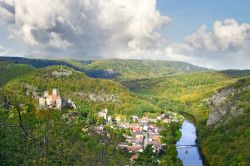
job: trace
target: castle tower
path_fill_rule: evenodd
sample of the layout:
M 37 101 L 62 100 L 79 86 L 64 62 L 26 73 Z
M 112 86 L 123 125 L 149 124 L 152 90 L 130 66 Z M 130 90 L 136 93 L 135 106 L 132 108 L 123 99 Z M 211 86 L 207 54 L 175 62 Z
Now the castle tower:
M 39 100 L 39 107 L 44 108 L 45 108 L 46 104 L 46 99 L 44 97 L 40 97 Z
M 44 91 L 44 97 L 48 97 L 49 96 L 49 92 L 48 91 Z
M 62 99 L 60 97 L 56 99 L 56 109 L 61 110 L 62 106 Z
M 52 95 L 59 96 L 59 91 L 58 90 L 54 88 L 52 92 Z

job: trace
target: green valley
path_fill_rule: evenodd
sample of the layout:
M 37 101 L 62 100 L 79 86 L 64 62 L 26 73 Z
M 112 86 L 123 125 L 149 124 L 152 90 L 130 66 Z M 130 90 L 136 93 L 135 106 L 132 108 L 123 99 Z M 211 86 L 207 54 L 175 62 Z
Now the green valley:
M 0 98 L 1 116 L 0 121 L 2 138 L 0 142 L 2 164 L 7 165 L 16 165 L 20 164 L 27 165 L 81 165 L 84 161 L 86 165 L 114 165 L 118 164 L 145 165 L 152 163 L 156 165 L 181 165 L 181 161 L 177 157 L 175 143 L 180 139 L 181 135 L 179 130 L 184 117 L 190 117 L 197 127 L 198 145 L 205 159 L 209 165 L 215 165 L 219 161 L 219 165 L 238 164 L 244 165 L 249 162 L 248 149 L 244 148 L 249 136 L 249 93 L 249 87 L 248 71 L 214 71 L 179 62 L 136 60 L 95 60 L 91 61 L 71 60 L 38 60 L 7 58 L 1 64 L 1 89 Z M 238 89 L 246 89 L 225 100 L 227 105 L 235 102 L 242 112 L 239 116 L 226 115 L 219 121 L 210 118 L 218 115 L 211 108 L 211 99 L 213 95 L 231 87 Z M 44 96 L 46 91 L 54 93 L 56 88 L 60 96 L 60 101 L 62 105 L 61 112 L 52 106 L 40 107 L 40 98 Z M 149 135 L 153 146 L 142 146 Z M 217 121 L 212 126 L 206 123 Z M 146 121 L 150 129 L 144 127 Z M 154 153 L 158 147 L 158 153 Z

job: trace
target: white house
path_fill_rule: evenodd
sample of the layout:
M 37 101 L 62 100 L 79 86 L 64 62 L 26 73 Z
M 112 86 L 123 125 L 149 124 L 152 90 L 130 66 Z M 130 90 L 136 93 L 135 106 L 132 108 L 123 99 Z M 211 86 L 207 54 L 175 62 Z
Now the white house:
M 106 109 L 104 109 L 99 112 L 98 111 L 98 116 L 101 117 L 102 117 L 106 120 L 108 120 L 108 109 L 104 108 Z

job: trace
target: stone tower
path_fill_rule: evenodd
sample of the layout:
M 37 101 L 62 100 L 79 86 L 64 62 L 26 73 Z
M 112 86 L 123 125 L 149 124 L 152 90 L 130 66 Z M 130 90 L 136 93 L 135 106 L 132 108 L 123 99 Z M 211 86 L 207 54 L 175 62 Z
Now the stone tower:
M 52 95 L 59 96 L 59 92 L 57 88 L 56 90 L 55 87 L 52 92 Z

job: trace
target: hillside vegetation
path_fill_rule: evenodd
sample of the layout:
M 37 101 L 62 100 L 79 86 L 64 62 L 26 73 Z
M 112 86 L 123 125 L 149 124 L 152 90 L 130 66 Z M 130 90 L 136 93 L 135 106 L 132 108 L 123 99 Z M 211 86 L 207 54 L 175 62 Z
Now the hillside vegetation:
M 164 78 L 152 79 L 146 79 L 130 81 L 124 81 L 123 85 L 127 87 L 136 94 L 140 96 L 144 99 L 149 101 L 163 109 L 171 110 L 176 112 L 183 111 L 193 115 L 197 120 L 205 122 L 208 117 L 208 113 L 210 112 L 206 99 L 211 96 L 217 89 L 222 87 L 230 83 L 235 81 L 235 80 L 223 74 L 215 72 L 202 72 L 198 73 L 182 74 Z
M 34 68 L 28 65 L 19 64 L 19 65 L 14 64 L 10 63 L 0 62 L 0 87 L 5 83 L 13 78 L 17 77 L 18 76 L 26 74 L 32 71 L 33 69 L 34 71 Z
M 142 60 L 123 60 L 119 59 L 103 60 L 78 60 L 62 59 L 57 60 L 37 59 L 30 59 L 18 57 L 0 57 L 0 61 L 10 64 L 23 64 L 30 65 L 36 68 L 40 68 L 45 67 L 56 65 L 60 65 L 69 67 L 73 69 L 84 73 L 88 76 L 94 78 L 103 78 L 108 79 L 121 80 L 147 78 L 153 78 L 162 77 L 178 73 L 185 73 L 192 72 L 207 71 L 208 69 L 203 68 L 199 67 L 186 63 L 182 62 L 166 61 Z
M 47 90 L 51 90 L 54 88 L 59 88 L 60 92 L 63 97 L 72 99 L 78 106 L 90 111 L 93 110 L 99 110 L 105 108 L 107 108 L 114 113 L 119 114 L 121 113 L 126 114 L 136 113 L 135 114 L 141 115 L 145 112 L 153 112 L 159 110 L 159 109 L 150 103 L 141 99 L 136 96 L 131 94 L 127 89 L 118 83 L 109 80 L 97 79 L 93 79 L 88 77 L 82 73 L 69 68 L 52 66 L 47 68 L 38 70 L 31 73 L 22 77 L 18 77 L 6 84 L 5 89 L 8 90 L 16 91 L 25 95 L 26 91 L 33 91 L 39 95 L 42 95 L 43 91 Z M 54 71 L 59 71 L 63 69 L 72 71 L 72 74 L 68 76 L 61 76 L 57 77 L 50 74 Z
M 213 106 L 213 110 L 210 114 L 209 119 L 212 118 L 219 118 L 214 116 L 220 116 L 218 122 L 212 124 L 208 126 L 203 126 L 199 131 L 199 143 L 200 141 L 202 151 L 210 165 L 227 166 L 235 166 L 237 165 L 246 166 L 250 164 L 250 111 L 250 78 L 245 78 L 247 79 L 242 79 L 235 83 L 221 89 L 216 92 L 212 102 Z M 224 114 L 215 114 L 216 111 L 220 111 Z M 219 96 L 224 97 L 219 101 Z
M 117 149 L 117 144 L 121 137 L 116 133 L 112 133 L 111 138 L 101 135 L 96 135 L 93 130 L 89 125 L 94 124 L 95 120 L 86 111 L 78 112 L 78 118 L 71 122 L 67 117 L 67 112 L 50 109 L 48 110 L 37 110 L 32 98 L 24 98 L 24 96 L 15 92 L 14 91 L 4 91 L 0 91 L 0 131 L 1 135 L 0 144 L 0 161 L 2 166 L 35 165 L 84 165 L 89 166 L 93 165 L 100 166 L 107 165 L 116 166 L 117 164 L 122 165 L 127 165 L 130 157 L 124 152 Z M 89 120 L 87 121 L 87 116 Z
M 141 60 L 128 60 L 115 59 L 111 60 L 95 60 L 88 64 L 84 63 L 81 65 L 80 61 L 71 61 L 70 63 L 79 67 L 81 66 L 87 70 L 101 71 L 102 70 L 106 71 L 112 74 L 116 73 L 116 77 L 115 78 L 119 80 L 136 79 L 149 78 L 153 78 L 162 77 L 178 73 L 183 73 L 194 72 L 205 71 L 208 69 L 198 67 L 187 63 L 182 62 L 166 61 Z

